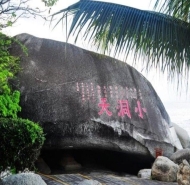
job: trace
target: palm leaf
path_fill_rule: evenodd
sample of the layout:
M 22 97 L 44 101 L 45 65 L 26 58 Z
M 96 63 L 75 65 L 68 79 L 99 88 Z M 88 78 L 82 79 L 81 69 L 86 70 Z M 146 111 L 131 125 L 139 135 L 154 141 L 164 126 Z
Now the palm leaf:
M 155 7 L 155 9 L 160 10 L 158 11 L 163 12 L 167 14 L 175 17 L 187 22 L 190 22 L 190 1 L 188 0 L 165 0 L 164 4 L 162 0 L 156 0 Z
M 77 40 L 79 34 L 83 29 L 84 33 L 84 38 L 94 42 L 101 47 L 103 53 L 110 52 L 110 47 L 116 56 L 123 52 L 126 59 L 132 50 L 135 58 L 140 58 L 146 60 L 147 69 L 153 66 L 158 68 L 163 71 L 167 70 L 171 76 L 182 73 L 184 69 L 188 75 L 189 65 L 190 67 L 190 27 L 189 23 L 161 13 L 150 11 L 146 11 L 122 5 L 97 1 L 84 0 L 76 3 L 67 8 L 60 11 L 52 16 L 63 14 L 63 18 L 69 14 L 73 16 L 68 36 L 74 35 Z

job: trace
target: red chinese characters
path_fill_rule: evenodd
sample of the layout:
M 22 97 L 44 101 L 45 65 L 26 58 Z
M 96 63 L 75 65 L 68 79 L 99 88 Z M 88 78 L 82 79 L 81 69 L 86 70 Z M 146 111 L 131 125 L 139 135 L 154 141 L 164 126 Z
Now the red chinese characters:
M 126 116 L 131 119 L 132 117 L 130 108 L 129 103 L 129 101 L 127 100 L 120 100 L 119 99 L 117 108 L 118 110 L 118 116 L 122 117 L 122 118 Z M 112 112 L 109 110 L 110 106 L 109 102 L 108 104 L 107 102 L 107 98 L 101 98 L 101 102 L 97 105 L 101 108 L 99 112 L 98 113 L 99 115 L 103 115 L 101 114 L 105 113 L 109 116 L 112 116 Z M 137 102 L 137 106 L 135 108 L 135 113 L 138 113 L 138 116 L 142 119 L 144 119 L 144 113 L 147 113 L 146 108 L 145 108 L 141 106 L 141 103 L 138 99 Z
M 76 90 L 77 94 L 79 94 L 82 101 L 83 105 L 89 104 L 90 105 L 95 102 L 100 98 L 99 102 L 98 103 L 99 110 L 98 114 L 101 115 L 105 114 L 106 115 L 110 117 L 114 114 L 115 115 L 119 117 L 124 118 L 132 119 L 133 117 L 141 119 L 145 119 L 146 118 L 147 110 L 143 105 L 143 100 L 141 90 L 134 87 L 125 87 L 113 85 L 101 85 L 101 86 L 92 82 L 80 82 L 82 83 L 76 82 Z M 109 100 L 113 102 L 110 104 Z M 117 110 L 116 112 L 114 111 Z
M 141 104 L 139 100 L 137 102 L 137 107 L 135 107 L 135 112 L 138 113 L 139 113 L 138 116 L 143 119 L 144 118 L 143 113 L 143 112 L 146 113 L 147 112 L 146 109 L 141 107 Z
M 118 107 L 119 111 L 118 116 L 124 117 L 126 114 L 130 119 L 131 117 L 131 113 L 130 112 L 128 100 L 119 100 L 118 102 L 119 106 Z
M 102 115 L 105 111 L 108 116 L 112 116 L 112 112 L 111 112 L 107 109 L 111 106 L 109 105 L 111 104 L 107 103 L 107 99 L 105 98 L 101 98 L 101 103 L 100 103 L 97 105 L 101 108 L 100 112 L 97 113 L 100 115 Z

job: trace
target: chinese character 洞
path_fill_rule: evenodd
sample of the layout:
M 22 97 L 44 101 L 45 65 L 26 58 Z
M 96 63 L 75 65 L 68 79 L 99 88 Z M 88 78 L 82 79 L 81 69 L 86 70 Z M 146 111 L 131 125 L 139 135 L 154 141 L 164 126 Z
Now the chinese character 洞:
M 98 104 L 99 108 L 100 106 L 101 108 L 100 112 L 97 113 L 100 115 L 102 115 L 105 111 L 108 116 L 112 116 L 112 112 L 111 112 L 107 109 L 111 106 L 109 105 L 111 104 L 107 103 L 107 99 L 105 98 L 101 98 L 101 103 Z
M 138 113 L 139 113 L 138 116 L 143 119 L 144 117 L 143 116 L 143 112 L 146 113 L 146 111 L 147 113 L 146 108 L 142 108 L 141 105 L 140 101 L 138 99 L 137 103 L 137 107 L 135 107 L 135 112 Z
M 118 107 L 119 111 L 118 116 L 124 117 L 126 114 L 131 120 L 131 115 L 129 107 L 129 104 L 127 100 L 119 100 L 118 102 L 119 106 Z

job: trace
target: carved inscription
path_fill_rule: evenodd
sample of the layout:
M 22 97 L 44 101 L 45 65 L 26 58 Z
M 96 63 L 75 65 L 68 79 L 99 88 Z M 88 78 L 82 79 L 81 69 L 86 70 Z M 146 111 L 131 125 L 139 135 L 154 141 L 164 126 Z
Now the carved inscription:
M 142 95 L 140 90 L 135 88 L 123 87 L 119 87 L 115 85 L 103 86 L 98 85 L 94 85 L 94 83 L 81 83 L 77 82 L 76 85 L 76 91 L 80 93 L 80 97 L 83 103 L 87 102 L 91 102 L 95 103 L 94 106 L 97 106 L 99 110 L 98 115 L 104 115 L 104 114 L 110 117 L 113 115 L 113 108 L 118 111 L 117 113 L 118 117 L 132 119 L 132 113 L 135 113 L 140 119 L 144 119 L 147 112 L 147 109 L 143 106 L 142 102 Z M 129 105 L 132 101 L 129 100 L 133 100 L 133 104 L 134 104 L 135 101 L 135 105 Z M 112 106 L 114 100 L 116 103 L 115 107 Z M 113 101 L 111 105 L 111 102 L 108 101 Z

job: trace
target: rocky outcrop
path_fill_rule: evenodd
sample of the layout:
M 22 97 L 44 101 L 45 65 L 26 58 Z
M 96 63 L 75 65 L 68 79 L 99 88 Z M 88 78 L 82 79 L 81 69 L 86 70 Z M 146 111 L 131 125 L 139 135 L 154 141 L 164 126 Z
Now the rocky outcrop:
M 0 185 L 46 185 L 46 184 L 39 175 L 31 173 L 23 173 L 19 174 L 11 175 L 3 179 L 0 183 Z
M 27 118 L 40 123 L 43 127 L 46 134 L 46 139 L 44 149 L 77 149 L 81 148 L 98 149 L 105 149 L 146 156 L 151 157 L 155 157 L 155 148 L 161 148 L 164 156 L 169 156 L 174 152 L 173 139 L 170 130 L 170 120 L 166 111 L 160 99 L 150 83 L 138 72 L 132 67 L 113 58 L 97 54 L 77 47 L 70 44 L 44 39 L 37 38 L 26 34 L 21 34 L 16 37 L 21 43 L 25 44 L 28 49 L 28 56 L 25 55 L 17 44 L 13 45 L 11 51 L 13 55 L 21 57 L 21 66 L 22 70 L 18 75 L 17 81 L 13 82 L 14 88 L 21 90 L 21 101 L 22 111 L 20 116 Z
M 176 182 L 177 180 L 177 174 L 179 167 L 179 166 L 169 159 L 167 157 L 159 156 L 155 161 L 153 164 L 151 174 L 153 180 L 156 180 L 166 182 Z

